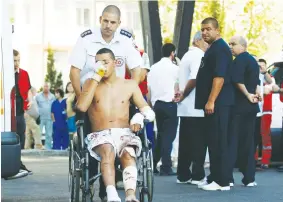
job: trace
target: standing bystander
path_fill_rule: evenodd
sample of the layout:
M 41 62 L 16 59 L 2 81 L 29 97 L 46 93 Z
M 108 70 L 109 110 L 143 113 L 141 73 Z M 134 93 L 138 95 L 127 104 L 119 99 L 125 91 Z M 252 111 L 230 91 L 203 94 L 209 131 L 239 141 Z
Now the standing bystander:
M 208 45 L 203 39 L 200 31 L 198 31 L 193 38 L 193 45 L 183 57 L 180 64 L 179 81 L 179 85 L 181 92 L 180 98 L 177 98 L 178 103 L 178 115 L 180 118 L 179 149 L 177 176 L 177 183 L 186 183 L 199 184 L 205 178 L 204 165 L 207 145 L 206 147 L 204 124 L 204 114 L 203 110 L 195 109 L 195 93 L 196 77 L 203 57 Z M 192 163 L 192 172 L 190 169 Z
M 62 99 L 64 98 L 64 91 L 60 89 L 56 89 L 55 91 L 55 95 L 56 99 L 52 104 L 51 109 L 51 113 L 53 124 L 53 149 L 58 150 L 63 150 L 67 148 L 69 144 L 69 137 L 67 121 L 66 107 L 67 109 L 66 103 L 66 99 Z
M 235 105 L 232 110 L 231 133 L 228 139 L 229 141 L 229 148 L 230 166 L 229 170 L 230 178 L 230 186 L 234 186 L 233 171 L 238 155 L 239 157 L 238 163 L 240 172 L 244 175 L 242 182 L 245 186 L 256 186 L 255 177 L 254 141 L 254 135 L 256 116 L 259 110 L 258 102 L 261 98 L 257 90 L 259 82 L 259 70 L 257 62 L 247 51 L 247 41 L 241 36 L 233 36 L 229 43 L 232 53 L 236 57 L 233 62 L 233 66 L 232 70 L 233 74 L 233 80 L 236 89 L 235 94 Z M 238 150 L 239 144 L 242 147 Z
M 204 190 L 212 191 L 219 190 L 230 190 L 229 181 L 229 171 L 227 162 L 229 158 L 228 153 L 228 141 L 227 143 L 229 121 L 230 119 L 231 107 L 234 103 L 234 89 L 231 80 L 231 73 L 232 55 L 229 47 L 221 37 L 220 34 L 218 21 L 214 18 L 209 17 L 203 20 L 201 24 L 202 38 L 210 45 L 203 58 L 197 75 L 196 84 L 196 93 L 195 108 L 204 110 L 205 114 L 205 123 L 204 127 L 208 130 L 206 131 L 210 160 L 210 174 L 205 182 L 197 185 Z
M 32 101 L 32 94 L 30 90 L 31 86 L 28 73 L 24 70 L 19 67 L 20 65 L 20 54 L 17 50 L 13 50 L 14 65 L 15 75 L 15 87 L 12 93 L 11 99 L 12 101 L 12 109 L 16 109 L 16 131 L 20 138 L 20 140 L 21 148 L 24 149 L 25 141 L 25 136 L 26 124 L 24 116 L 25 111 L 29 109 L 30 108 L 32 104 L 31 99 Z M 25 165 L 21 162 L 21 166 L 20 169 L 28 171 L 29 174 L 32 174 L 32 171 L 28 170 Z
M 50 87 L 49 83 L 45 82 L 43 88 L 43 92 L 39 93 L 36 97 L 36 101 L 38 106 L 40 117 L 40 127 L 42 135 L 43 133 L 43 127 L 45 130 L 45 149 L 49 150 L 52 149 L 52 137 L 53 131 L 51 115 L 51 106 L 54 100 L 55 100 L 55 96 L 50 92 Z
M 177 103 L 173 102 L 174 97 L 175 93 L 175 87 L 178 79 L 178 75 L 179 67 L 174 64 L 173 63 L 176 48 L 172 43 L 163 44 L 162 51 L 163 58 L 158 62 L 151 67 L 151 70 L 148 75 L 149 100 L 151 107 L 152 105 L 156 114 L 157 130 L 158 130 L 157 141 L 154 151 L 154 172 L 158 174 L 157 168 L 157 164 L 161 157 L 162 161 L 162 165 L 160 168 L 160 175 L 174 175 L 176 174 L 172 169 L 171 153 L 172 149 L 172 144 L 176 136 L 177 129 L 178 125 L 177 108 Z

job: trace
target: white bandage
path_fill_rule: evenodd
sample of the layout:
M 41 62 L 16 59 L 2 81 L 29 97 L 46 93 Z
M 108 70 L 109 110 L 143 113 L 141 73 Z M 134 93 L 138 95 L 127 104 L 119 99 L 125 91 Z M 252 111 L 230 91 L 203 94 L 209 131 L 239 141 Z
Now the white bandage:
M 130 190 L 130 189 L 135 191 L 136 190 L 137 178 L 137 168 L 134 166 L 130 166 L 126 167 L 123 171 L 123 179 L 124 187 L 125 191 Z
M 106 68 L 104 67 L 102 62 L 99 61 L 97 62 L 91 67 L 85 68 L 81 71 L 80 76 L 81 78 L 80 79 L 81 85 L 83 85 L 87 79 L 93 79 L 93 76 L 94 78 L 95 74 L 97 74 L 101 77 L 103 77 L 104 73 L 102 73 L 106 71 Z M 101 78 L 99 79 L 94 79 L 96 80 L 100 80 Z
M 143 115 L 144 115 L 144 119 L 145 119 L 151 122 L 155 120 L 155 112 L 148 106 L 141 108 L 140 110 Z
M 130 125 L 139 124 L 141 125 L 141 128 L 145 127 L 144 126 L 144 117 L 145 119 L 144 115 L 143 115 L 140 113 L 136 113 L 132 118 L 130 122 Z

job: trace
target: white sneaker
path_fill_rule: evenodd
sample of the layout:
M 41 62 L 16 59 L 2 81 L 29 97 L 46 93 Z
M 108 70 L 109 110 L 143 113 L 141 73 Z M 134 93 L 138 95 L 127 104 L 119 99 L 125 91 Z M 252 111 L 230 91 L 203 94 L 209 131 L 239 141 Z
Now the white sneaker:
M 203 190 L 210 191 L 215 191 L 219 190 L 222 191 L 226 191 L 230 190 L 230 186 L 228 186 L 222 187 L 215 182 L 213 180 L 213 182 L 209 184 L 202 187 Z
M 231 183 L 230 181 L 229 185 L 230 187 L 234 187 L 234 183 Z
M 248 187 L 253 187 L 257 186 L 257 183 L 255 181 L 250 183 L 244 186 Z
M 206 177 L 204 178 L 203 179 L 198 181 L 197 180 L 193 180 L 192 179 L 191 184 L 196 185 L 198 185 L 204 182 L 205 181 L 207 181 L 207 178 Z
M 186 181 L 180 181 L 178 178 L 176 182 L 178 184 L 188 184 L 192 182 L 192 180 L 190 179 Z
M 204 180 L 198 184 L 198 188 L 202 188 L 204 186 L 208 185 L 208 184 L 207 180 Z

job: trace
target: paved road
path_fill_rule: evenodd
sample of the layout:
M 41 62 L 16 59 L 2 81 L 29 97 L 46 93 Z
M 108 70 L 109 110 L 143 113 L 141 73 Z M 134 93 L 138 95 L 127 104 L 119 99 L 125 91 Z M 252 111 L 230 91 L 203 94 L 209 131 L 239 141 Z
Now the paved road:
M 257 202 L 276 202 L 283 201 L 283 174 L 271 169 L 269 171 L 257 173 L 257 181 L 259 186 L 255 188 L 246 188 L 240 185 L 240 181 L 241 177 L 239 173 L 235 172 L 236 186 L 231 192 L 206 192 L 198 189 L 194 186 L 190 185 L 177 185 L 175 182 L 175 177 L 155 177 L 155 191 L 154 202 L 207 202 L 236 202 L 240 201 Z M 67 182 L 68 184 L 67 175 L 67 157 L 24 157 L 23 160 L 27 167 L 34 171 L 33 175 L 20 179 L 7 181 L 3 180 L 1 182 L 1 197 L 3 202 L 21 201 L 30 202 L 47 202 L 51 201 L 62 202 L 67 202 L 69 196 Z M 99 201 L 96 197 L 95 201 Z

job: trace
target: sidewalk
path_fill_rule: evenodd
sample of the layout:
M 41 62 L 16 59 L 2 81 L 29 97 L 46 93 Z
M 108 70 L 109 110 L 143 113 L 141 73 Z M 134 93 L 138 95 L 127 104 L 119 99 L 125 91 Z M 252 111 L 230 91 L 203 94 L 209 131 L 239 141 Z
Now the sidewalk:
M 36 156 L 40 156 L 38 157 L 43 156 L 67 156 L 69 155 L 69 151 L 67 150 L 47 150 L 31 149 L 27 149 L 25 150 L 21 150 L 21 153 L 23 157 Z

